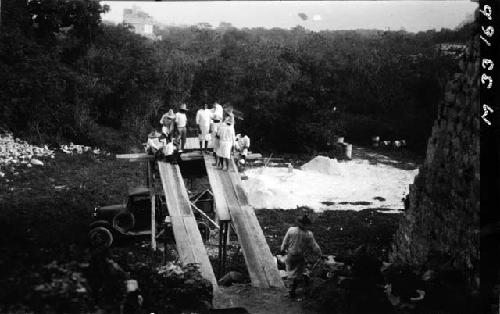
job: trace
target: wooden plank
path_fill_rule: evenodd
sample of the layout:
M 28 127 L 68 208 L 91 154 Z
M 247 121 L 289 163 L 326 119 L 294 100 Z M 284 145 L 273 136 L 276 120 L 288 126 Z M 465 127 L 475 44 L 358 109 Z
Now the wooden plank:
M 184 147 L 185 150 L 198 150 L 200 149 L 199 140 L 197 137 L 190 137 L 186 139 L 186 143 Z M 208 144 L 208 148 L 213 148 L 213 144 L 212 141 L 209 141 Z M 204 146 L 204 143 L 203 144 Z
M 266 288 L 271 287 L 282 287 L 284 286 L 274 260 L 253 209 L 248 204 L 245 192 L 242 187 L 238 172 L 233 162 L 232 163 L 229 172 L 216 169 L 212 164 L 215 160 L 212 156 L 205 156 L 205 163 L 216 203 L 225 202 L 227 205 L 241 245 L 250 277 L 253 286 Z
M 255 250 L 255 255 L 258 260 L 258 268 L 256 271 L 263 275 L 268 285 L 272 287 L 283 287 L 283 282 L 278 272 L 274 258 L 270 250 L 253 208 L 248 205 L 248 201 L 246 193 L 241 185 L 241 180 L 234 162 L 231 162 L 233 170 L 227 173 L 233 188 L 234 194 L 237 198 L 240 205 L 239 207 L 232 208 L 231 214 L 233 214 L 235 210 L 239 212 L 237 216 L 242 217 L 241 221 L 238 219 L 233 219 L 235 225 L 241 229 L 248 229 L 248 233 L 250 237 L 247 242 L 251 245 L 250 250 Z
M 162 183 L 166 197 L 166 201 L 172 225 L 178 253 L 182 264 L 185 265 L 189 263 L 198 263 L 200 267 L 200 271 L 203 277 L 209 280 L 213 285 L 214 289 L 217 289 L 217 282 L 205 247 L 189 202 L 189 198 L 178 166 L 163 162 L 158 162 L 158 166 Z
M 204 155 L 205 165 L 209 180 L 209 182 L 212 188 L 212 192 L 214 196 L 215 206 L 216 213 L 219 220 L 223 221 L 227 221 L 231 220 L 231 218 L 226 198 L 224 196 L 223 191 L 224 189 L 221 185 L 218 173 L 218 169 L 213 165 L 215 162 L 215 158 L 211 155 Z
M 116 159 L 127 159 L 131 161 L 141 161 L 150 160 L 154 159 L 154 156 L 144 153 L 136 153 L 134 154 L 118 154 L 116 155 Z
M 258 287 L 266 288 L 270 287 L 269 283 L 267 282 L 265 274 L 261 271 L 261 262 L 259 256 L 258 248 L 255 247 L 256 243 L 253 238 L 252 229 L 247 220 L 238 203 L 237 198 L 231 185 L 231 182 L 227 172 L 219 171 L 221 181 L 224 187 L 224 195 L 227 199 L 232 219 L 245 259 L 251 281 L 253 286 Z
M 209 259 L 202 241 L 202 239 L 198 229 L 197 223 L 194 216 L 177 216 L 172 218 L 172 223 L 174 235 L 175 236 L 177 249 L 179 253 L 179 258 L 182 265 L 193 263 L 198 264 L 202 276 L 211 281 L 215 289 L 217 286 L 217 282 Z
M 180 156 L 181 160 L 185 161 L 194 160 L 202 160 L 203 158 L 203 154 L 199 151 L 193 151 L 191 152 L 186 152 L 181 154 Z

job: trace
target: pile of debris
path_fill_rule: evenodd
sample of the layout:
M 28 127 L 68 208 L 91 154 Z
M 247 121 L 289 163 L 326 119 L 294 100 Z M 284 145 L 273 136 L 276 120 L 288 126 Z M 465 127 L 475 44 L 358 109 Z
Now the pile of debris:
M 23 165 L 27 167 L 38 166 L 43 166 L 44 162 L 40 159 L 45 158 L 55 159 L 55 150 L 48 147 L 47 145 L 41 146 L 32 145 L 18 138 L 14 138 L 13 133 L 0 129 L 0 178 L 4 177 L 8 167 L 13 173 L 16 168 Z M 67 154 L 81 154 L 89 152 L 97 155 L 102 154 L 110 155 L 110 153 L 102 151 L 100 149 L 82 145 L 76 145 L 72 143 L 68 145 L 60 145 L 59 150 Z
M 4 132 L 0 134 L 0 178 L 5 176 L 4 170 L 9 166 L 12 168 L 22 165 L 26 165 L 28 167 L 32 167 L 32 165 L 37 165 L 42 166 L 45 164 L 38 158 L 47 157 L 54 158 L 54 150 L 49 149 L 47 145 L 41 147 L 29 144 L 25 141 L 23 141 L 18 138 L 14 138 L 12 133 Z
M 99 154 L 104 153 L 98 148 L 92 148 L 88 146 L 82 145 L 76 145 L 71 142 L 69 145 L 61 145 L 60 147 L 61 151 L 67 154 L 81 154 L 87 152 L 91 152 L 95 154 Z M 109 153 L 106 154 L 109 155 Z

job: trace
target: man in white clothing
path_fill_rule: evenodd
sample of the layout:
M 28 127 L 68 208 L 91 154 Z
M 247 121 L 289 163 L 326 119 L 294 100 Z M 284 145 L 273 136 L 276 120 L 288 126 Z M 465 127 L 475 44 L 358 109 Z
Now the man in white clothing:
M 199 109 L 196 115 L 196 124 L 198 125 L 199 129 L 199 134 L 200 152 L 207 152 L 208 142 L 210 139 L 210 128 L 211 116 L 211 112 L 208 108 L 207 104 L 204 104 L 203 108 Z M 203 142 L 205 142 L 205 146 L 203 149 Z
M 222 121 L 223 117 L 223 109 L 222 107 L 219 103 L 215 102 L 211 110 L 211 117 L 212 121 L 211 126 L 211 136 L 213 143 L 213 149 L 214 155 L 217 159 L 216 153 L 218 146 L 219 142 L 216 136 L 217 132 L 218 129 Z
M 248 154 L 248 150 L 250 146 L 250 141 L 249 137 L 245 134 L 243 133 L 239 133 L 241 134 L 236 135 L 235 147 L 238 152 L 240 156 L 240 158 L 245 159 Z
M 186 103 L 185 105 L 184 103 L 180 105 L 179 112 L 176 113 L 176 116 L 175 121 L 180 140 L 180 147 L 179 152 L 183 152 L 186 141 L 187 135 L 187 118 L 186 114 L 187 110 Z

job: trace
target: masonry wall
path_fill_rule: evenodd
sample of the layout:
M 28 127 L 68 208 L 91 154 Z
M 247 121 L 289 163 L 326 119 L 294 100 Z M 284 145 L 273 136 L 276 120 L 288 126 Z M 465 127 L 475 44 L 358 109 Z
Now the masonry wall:
M 468 44 L 466 52 L 460 62 L 459 72 L 448 82 L 445 93 L 445 98 L 439 106 L 438 117 L 435 122 L 428 142 L 426 159 L 410 189 L 409 201 L 410 205 L 395 236 L 391 258 L 393 262 L 400 262 L 414 266 L 424 266 L 431 256 L 436 253 L 449 261 L 453 267 L 463 272 L 472 287 L 479 287 L 479 245 L 480 195 L 479 158 L 480 124 L 479 83 L 480 71 L 479 42 L 476 38 Z

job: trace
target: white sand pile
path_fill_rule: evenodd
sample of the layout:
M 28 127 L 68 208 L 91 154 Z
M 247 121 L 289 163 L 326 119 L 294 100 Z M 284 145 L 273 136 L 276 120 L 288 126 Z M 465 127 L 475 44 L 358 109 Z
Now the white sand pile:
M 316 157 L 307 163 L 302 166 L 301 169 L 307 171 L 312 171 L 324 174 L 331 175 L 342 175 L 342 172 L 339 166 L 337 159 L 331 159 L 327 157 L 321 155 Z
M 246 172 L 249 179 L 242 182 L 248 193 L 250 205 L 257 209 L 262 208 L 275 208 L 288 209 L 300 206 L 309 206 L 316 211 L 349 209 L 360 210 L 366 208 L 403 209 L 402 197 L 408 192 L 408 185 L 412 183 L 419 170 L 402 170 L 395 167 L 382 164 L 372 165 L 366 160 L 355 160 L 347 162 L 338 162 L 325 157 L 317 158 L 306 164 L 305 170 L 296 169 L 290 174 L 287 168 L 250 169 Z M 361 202 L 361 204 L 351 204 Z

